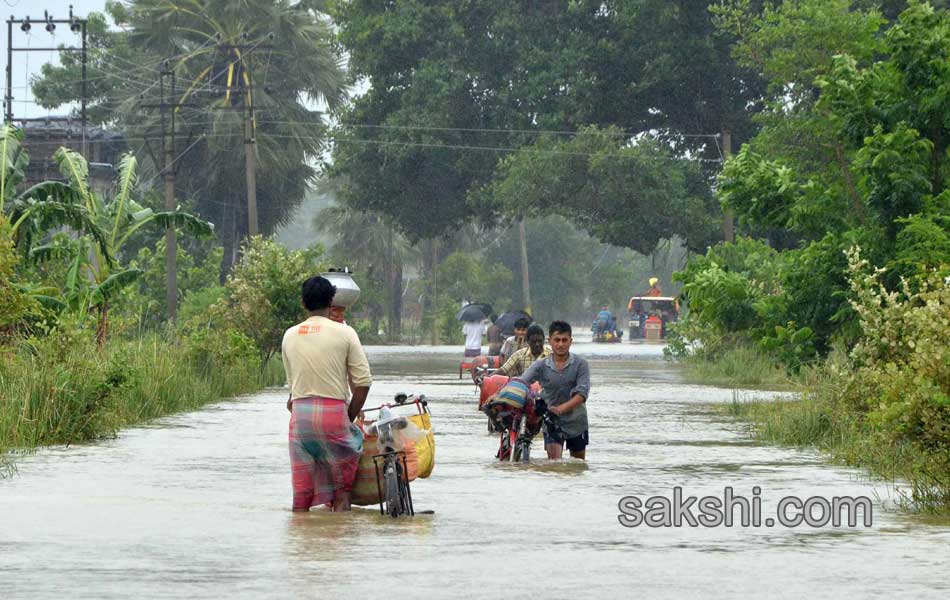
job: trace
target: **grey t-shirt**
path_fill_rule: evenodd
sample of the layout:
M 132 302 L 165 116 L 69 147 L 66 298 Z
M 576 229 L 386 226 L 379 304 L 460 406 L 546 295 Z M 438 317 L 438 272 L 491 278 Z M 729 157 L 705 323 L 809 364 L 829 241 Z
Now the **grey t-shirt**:
M 584 433 L 588 428 L 586 401 L 589 397 L 590 381 L 588 362 L 583 358 L 572 353 L 568 357 L 566 365 L 560 370 L 555 368 L 554 355 L 536 361 L 518 378 L 530 384 L 536 381 L 541 383 L 543 397 L 548 406 L 556 406 L 568 402 L 575 393 L 584 396 L 585 402 L 559 417 L 562 430 L 567 438 L 575 437 Z

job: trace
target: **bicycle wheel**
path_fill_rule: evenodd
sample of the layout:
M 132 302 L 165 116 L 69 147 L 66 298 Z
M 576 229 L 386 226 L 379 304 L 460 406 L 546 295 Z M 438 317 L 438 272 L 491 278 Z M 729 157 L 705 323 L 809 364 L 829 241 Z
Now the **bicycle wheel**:
M 512 457 L 512 462 L 528 462 L 529 451 L 528 446 L 528 438 L 526 434 L 526 418 L 522 415 L 514 424 L 516 435 L 514 442 L 514 450 Z
M 400 509 L 400 514 L 409 516 L 413 515 L 411 496 L 407 474 L 404 471 L 402 463 L 397 461 L 397 470 L 399 487 Z
M 500 461 L 505 461 L 509 460 L 509 455 L 511 451 L 510 438 L 506 429 L 501 431 L 499 449 L 496 456 Z
M 384 474 L 384 480 L 386 485 L 385 498 L 385 504 L 386 513 L 395 518 L 399 515 L 400 505 L 400 490 L 399 479 L 395 464 L 396 460 L 395 457 L 387 457 Z

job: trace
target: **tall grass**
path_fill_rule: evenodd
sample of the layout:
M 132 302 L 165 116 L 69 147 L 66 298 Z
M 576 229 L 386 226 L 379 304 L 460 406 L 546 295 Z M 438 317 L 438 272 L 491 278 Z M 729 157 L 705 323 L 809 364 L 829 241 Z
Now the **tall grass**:
M 769 355 L 747 344 L 737 344 L 721 351 L 713 358 L 705 354 L 691 355 L 678 359 L 684 367 L 685 378 L 690 382 L 729 387 L 751 387 L 777 389 L 796 387 L 799 382 L 788 374 L 785 368 Z
M 225 364 L 196 360 L 186 343 L 156 333 L 133 340 L 113 340 L 100 352 L 93 343 L 50 338 L 33 343 L 22 342 L 14 349 L 0 349 L 0 460 L 12 449 L 30 449 L 38 446 L 77 443 L 115 434 L 121 428 L 164 415 L 194 409 L 213 401 L 251 391 L 282 381 L 280 366 L 276 361 L 262 369 L 258 360 L 234 360 Z
M 950 480 L 947 476 L 945 464 L 909 442 L 897 442 L 869 424 L 862 416 L 835 401 L 834 382 L 827 380 L 810 389 L 796 400 L 765 400 L 761 399 L 741 400 L 737 393 L 726 409 L 735 417 L 751 423 L 753 436 L 764 443 L 801 448 L 815 448 L 829 455 L 833 462 L 864 468 L 870 476 L 889 481 L 907 481 L 912 489 L 904 499 L 905 508 L 929 513 L 950 514 Z

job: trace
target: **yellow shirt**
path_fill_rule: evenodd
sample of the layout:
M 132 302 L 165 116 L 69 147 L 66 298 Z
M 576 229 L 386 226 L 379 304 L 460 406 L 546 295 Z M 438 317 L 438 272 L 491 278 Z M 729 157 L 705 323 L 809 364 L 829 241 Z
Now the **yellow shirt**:
M 314 316 L 287 330 L 284 335 L 282 345 L 282 358 L 292 399 L 313 396 L 318 396 L 349 401 L 348 379 L 352 381 L 354 387 L 368 387 L 372 382 L 369 365 L 357 334 L 350 326 L 319 316 Z
M 548 344 L 544 344 L 542 352 L 539 356 L 534 356 L 531 352 L 531 348 L 527 346 L 515 352 L 501 367 L 509 377 L 517 377 L 523 374 L 532 363 L 552 355 L 552 349 Z

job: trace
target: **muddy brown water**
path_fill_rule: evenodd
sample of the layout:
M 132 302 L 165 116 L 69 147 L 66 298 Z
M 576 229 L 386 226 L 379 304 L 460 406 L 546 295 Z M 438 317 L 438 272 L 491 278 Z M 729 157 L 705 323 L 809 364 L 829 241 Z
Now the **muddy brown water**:
M 457 379 L 459 349 L 436 347 L 369 347 L 375 379 L 370 403 L 386 400 L 399 391 L 425 393 L 431 402 L 437 449 L 435 472 L 411 486 L 416 507 L 436 513 L 393 521 L 369 506 L 349 514 L 291 513 L 284 390 L 277 389 L 220 403 L 122 432 L 115 440 L 67 448 L 49 448 L 18 460 L 18 475 L 0 482 L 0 598 L 290 598 L 508 598 L 745 597 L 830 598 L 871 597 L 950 597 L 950 523 L 896 511 L 893 487 L 868 481 L 860 471 L 826 464 L 813 452 L 760 445 L 749 440 L 746 427 L 708 406 L 733 400 L 732 390 L 684 384 L 677 368 L 664 362 L 657 346 L 577 344 L 574 350 L 592 360 L 591 439 L 587 462 L 535 460 L 531 465 L 500 465 L 492 459 L 498 441 L 486 433 L 472 384 Z M 625 528 L 618 523 L 618 501 L 625 496 L 671 496 L 673 486 L 682 486 L 685 495 L 722 495 L 726 485 L 747 496 L 759 485 L 766 516 L 783 496 L 867 496 L 873 498 L 873 527 Z

